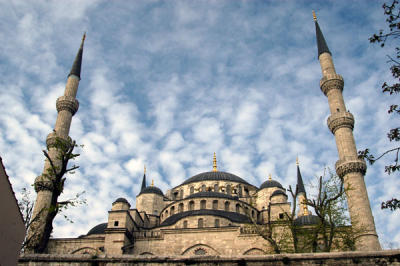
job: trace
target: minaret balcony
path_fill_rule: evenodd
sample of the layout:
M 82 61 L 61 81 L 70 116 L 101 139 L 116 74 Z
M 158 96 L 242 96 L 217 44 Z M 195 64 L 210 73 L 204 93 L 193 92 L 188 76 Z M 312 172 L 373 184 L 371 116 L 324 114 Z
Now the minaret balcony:
M 63 110 L 67 110 L 68 111 L 73 115 L 78 111 L 79 105 L 79 101 L 74 98 L 70 96 L 62 96 L 58 98 L 56 104 L 57 111 L 59 112 Z
M 333 134 L 340 128 L 350 128 L 352 131 L 354 127 L 354 119 L 353 115 L 349 112 L 345 111 L 346 112 L 339 112 L 335 113 L 328 117 L 327 122 L 327 124 L 330 130 Z
M 328 75 L 324 75 L 322 79 L 320 81 L 320 87 L 322 92 L 327 96 L 329 91 L 333 89 L 337 89 L 341 91 L 343 91 L 344 83 L 343 77 L 341 75 L 337 74 L 326 74 Z
M 338 160 L 335 165 L 337 175 L 341 178 L 343 178 L 346 174 L 353 173 L 360 173 L 363 175 L 365 175 L 367 168 L 366 162 L 364 160 L 360 159 L 357 157 L 347 157 L 342 160 Z

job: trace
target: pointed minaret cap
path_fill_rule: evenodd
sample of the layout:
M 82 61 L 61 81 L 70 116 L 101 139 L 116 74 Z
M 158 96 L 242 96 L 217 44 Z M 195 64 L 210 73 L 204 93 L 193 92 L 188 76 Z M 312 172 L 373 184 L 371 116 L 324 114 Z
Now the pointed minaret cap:
M 140 192 L 142 192 L 146 187 L 146 166 L 144 166 L 144 174 L 143 176 L 141 188 Z
M 83 35 L 80 47 L 76 56 L 70 72 L 68 76 L 69 77 L 70 75 L 74 75 L 78 77 L 80 80 L 81 68 L 82 61 L 83 47 L 86 36 L 86 33 L 83 34 L 85 35 Z
M 316 30 L 316 35 L 318 50 L 318 59 L 320 55 L 324 53 L 329 53 L 331 56 L 331 53 L 328 47 L 324 37 L 318 23 L 316 15 L 314 9 L 313 12 L 313 16 L 315 24 Z
M 302 193 L 306 194 L 306 193 L 303 182 L 299 166 L 298 156 L 296 159 L 297 171 L 297 191 L 298 193 Z
M 217 168 L 217 163 L 216 154 L 214 151 L 213 162 L 213 172 L 217 172 L 218 171 Z

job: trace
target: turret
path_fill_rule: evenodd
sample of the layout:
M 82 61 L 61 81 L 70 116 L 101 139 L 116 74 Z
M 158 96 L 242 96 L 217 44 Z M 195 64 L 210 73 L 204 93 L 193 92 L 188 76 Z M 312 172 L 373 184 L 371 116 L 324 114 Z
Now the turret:
M 318 48 L 318 58 L 321 66 L 322 74 L 322 78 L 320 82 L 320 87 L 322 91 L 328 99 L 331 115 L 328 119 L 327 123 L 330 130 L 335 137 L 339 158 L 335 166 L 337 175 L 343 179 L 346 192 L 347 200 L 353 229 L 356 234 L 356 246 L 357 250 L 379 250 L 381 249 L 377 234 L 364 179 L 367 167 L 365 161 L 358 158 L 355 142 L 353 135 L 354 119 L 353 115 L 347 111 L 342 94 L 344 83 L 342 76 L 337 74 L 333 63 L 332 57 L 318 23 L 315 13 L 313 12 L 316 30 L 316 36 Z
M 306 205 L 307 198 L 305 189 L 299 165 L 298 158 L 296 159 L 297 171 L 297 187 L 296 185 L 297 191 L 297 200 L 299 207 L 297 214 L 298 218 L 300 216 L 308 215 L 309 214 L 307 204 Z
M 70 143 L 69 133 L 72 117 L 77 111 L 79 107 L 79 103 L 76 98 L 80 77 L 83 49 L 85 35 L 84 33 L 81 44 L 67 79 L 64 95 L 57 99 L 56 106 L 58 114 L 54 129 L 47 137 L 46 142 L 48 153 L 49 156 L 56 167 L 60 167 L 60 162 L 58 158 L 58 151 L 56 143 L 61 140 Z M 32 216 L 32 221 L 28 235 L 28 239 L 33 240 L 28 243 L 27 251 L 30 251 L 33 247 L 38 250 L 38 242 L 42 242 L 41 237 L 44 233 L 45 228 L 43 220 L 51 206 L 54 191 L 53 182 L 49 179 L 52 175 L 48 172 L 51 167 L 50 161 L 46 159 L 42 174 L 35 179 L 34 186 L 37 196 Z M 44 248 L 45 243 L 40 243 L 40 246 L 39 250 Z

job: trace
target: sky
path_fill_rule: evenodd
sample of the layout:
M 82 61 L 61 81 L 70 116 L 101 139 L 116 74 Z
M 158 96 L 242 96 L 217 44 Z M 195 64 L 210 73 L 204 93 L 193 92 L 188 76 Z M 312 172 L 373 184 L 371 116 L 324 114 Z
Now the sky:
M 212 156 L 216 151 L 219 170 L 236 174 L 257 187 L 271 175 L 286 188 L 296 183 L 296 159 L 298 155 L 304 183 L 312 185 L 327 168 L 333 169 L 338 156 L 334 138 L 326 124 L 329 113 L 327 99 L 319 88 L 321 72 L 318 60 L 312 9 L 316 11 L 319 23 L 332 54 L 337 72 L 346 80 L 343 93 L 347 108 L 355 116 L 354 136 L 359 150 L 368 148 L 376 155 L 393 146 L 386 138 L 387 130 L 398 125 L 396 118 L 387 114 L 389 104 L 395 103 L 394 98 L 380 93 L 383 81 L 392 81 L 386 55 L 393 54 L 396 43 L 390 43 L 384 48 L 369 43 L 368 37 L 386 27 L 381 1 L 123 1 L 34 1 L 0 0 L 0 111 L 0 154 L 18 199 L 22 188 L 28 188 L 35 195 L 31 185 L 43 169 L 45 140 L 54 127 L 57 115 L 55 100 L 63 94 L 67 77 L 85 31 L 87 35 L 84 48 L 81 78 L 77 97 L 80 107 L 72 122 L 70 136 L 85 147 L 77 149 L 81 156 L 74 162 L 81 167 L 67 179 L 62 199 L 71 198 L 83 190 L 87 205 L 70 208 L 65 212 L 73 224 L 60 215 L 55 219 L 54 237 L 77 237 L 98 224 L 106 221 L 112 202 L 119 197 L 124 197 L 134 206 L 143 175 L 143 166 L 147 166 L 147 178 L 164 191 L 178 185 L 191 176 L 212 170 Z M 384 165 L 394 159 L 390 156 L 368 167 L 365 179 L 380 241 L 385 248 L 400 247 L 400 213 L 380 209 L 380 202 L 398 196 L 400 181 L 397 175 L 384 174 Z

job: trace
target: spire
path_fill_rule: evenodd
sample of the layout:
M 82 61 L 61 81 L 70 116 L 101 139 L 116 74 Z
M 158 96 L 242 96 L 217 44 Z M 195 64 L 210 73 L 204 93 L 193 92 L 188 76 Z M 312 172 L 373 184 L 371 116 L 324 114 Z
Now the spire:
M 144 173 L 141 187 L 141 191 L 139 192 L 142 192 L 146 187 L 146 166 L 144 166 Z
M 315 12 L 313 10 L 313 16 L 315 24 L 316 30 L 316 35 L 318 50 L 318 57 L 323 53 L 329 53 L 331 56 L 331 53 L 326 43 L 325 39 L 319 26 Z
M 303 182 L 299 166 L 298 158 L 296 159 L 297 171 L 297 191 L 298 189 L 297 193 L 302 193 L 306 194 L 306 193 Z
M 213 172 L 217 172 L 218 171 L 217 168 L 217 163 L 216 154 L 214 151 L 213 162 Z
M 73 75 L 77 76 L 80 80 L 81 68 L 82 61 L 83 47 L 86 36 L 86 33 L 83 34 L 85 35 L 83 35 L 80 47 L 76 56 L 70 72 L 68 76 Z

